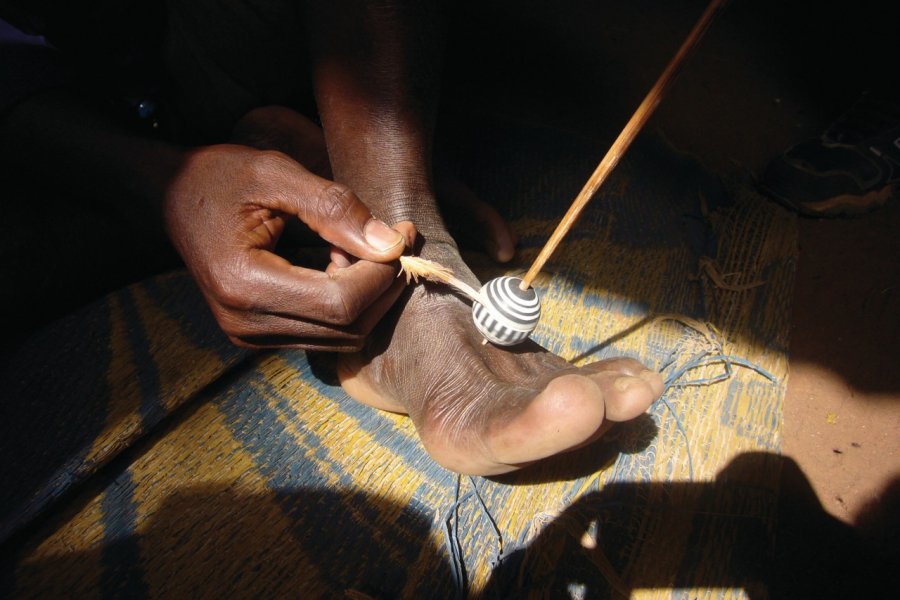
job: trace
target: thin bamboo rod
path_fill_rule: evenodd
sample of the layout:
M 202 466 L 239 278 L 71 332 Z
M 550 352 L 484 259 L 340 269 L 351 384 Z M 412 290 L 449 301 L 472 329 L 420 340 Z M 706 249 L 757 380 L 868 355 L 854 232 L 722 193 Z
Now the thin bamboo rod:
M 580 215 L 583 209 L 617 164 L 627 149 L 651 116 L 680 70 L 686 58 L 698 43 L 720 9 L 728 0 L 712 0 L 683 43 L 614 142 L 568 210 L 551 236 L 523 278 L 519 287 L 523 290 L 527 289 Z

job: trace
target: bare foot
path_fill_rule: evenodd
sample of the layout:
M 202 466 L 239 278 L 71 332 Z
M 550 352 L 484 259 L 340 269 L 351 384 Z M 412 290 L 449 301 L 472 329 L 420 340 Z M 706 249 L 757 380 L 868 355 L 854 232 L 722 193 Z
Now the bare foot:
M 444 467 L 461 473 L 487 475 L 508 472 L 547 457 L 580 447 L 597 439 L 614 422 L 629 420 L 643 413 L 662 392 L 662 378 L 631 359 L 613 359 L 578 368 L 531 342 L 509 349 L 482 343 L 483 339 L 474 326 L 469 305 L 442 286 L 427 284 L 412 287 L 374 330 L 359 353 L 338 355 L 338 372 L 344 389 L 357 400 L 377 408 L 411 415 L 427 451 Z M 282 149 L 299 161 L 329 169 L 320 129 L 292 111 L 272 107 L 252 112 L 236 131 L 236 138 L 258 147 Z M 434 201 L 422 196 L 419 201 L 399 206 L 392 222 L 406 217 L 424 225 L 426 242 L 421 254 L 453 269 L 456 275 L 478 288 L 477 280 L 461 259 L 454 243 L 434 213 Z M 457 212 L 481 222 L 480 238 L 494 243 L 491 254 L 498 260 L 509 260 L 516 238 L 497 213 L 460 184 L 446 179 L 441 191 Z M 329 272 L 350 266 L 355 259 L 333 248 Z
M 578 369 L 532 344 L 508 350 L 484 344 L 471 319 L 469 306 L 445 289 L 424 285 L 412 287 L 368 337 L 360 353 L 339 356 L 339 375 L 349 395 L 374 406 L 409 414 L 428 452 L 445 467 L 466 474 L 499 474 L 587 443 L 601 434 L 605 423 L 626 420 L 643 413 L 662 392 L 662 379 L 632 360 L 618 360 Z M 419 255 L 451 267 L 457 276 L 477 286 L 477 281 L 462 261 L 435 198 L 431 152 L 438 91 L 442 9 L 434 2 L 354 3 L 310 2 L 308 22 L 317 24 L 310 32 L 314 90 L 335 180 L 347 185 L 385 223 L 413 222 L 425 243 Z
M 354 399 L 381 409 L 410 414 L 428 453 L 445 468 L 465 474 L 492 475 L 511 471 L 550 456 L 576 448 L 600 438 L 610 423 L 632 419 L 644 412 L 663 391 L 662 377 L 629 358 L 612 359 L 577 368 L 530 341 L 509 350 L 485 343 L 473 324 L 469 305 L 442 287 L 428 284 L 414 287 L 370 337 L 362 353 L 339 356 L 338 372 L 343 387 Z M 473 277 L 458 258 L 453 260 L 454 249 L 446 249 L 441 263 L 453 262 L 454 271 L 472 281 Z

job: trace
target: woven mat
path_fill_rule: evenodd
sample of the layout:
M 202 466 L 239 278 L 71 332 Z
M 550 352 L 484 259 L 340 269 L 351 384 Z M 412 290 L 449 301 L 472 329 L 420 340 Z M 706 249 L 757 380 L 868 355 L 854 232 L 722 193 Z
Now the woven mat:
M 251 353 L 232 347 L 218 331 L 188 275 L 175 272 L 127 287 L 36 333 L 2 373 L 0 504 L 0 596 L 451 598 L 464 596 L 574 598 L 638 597 L 759 597 L 773 534 L 789 314 L 796 254 L 794 219 L 741 187 L 727 185 L 651 138 L 634 146 L 537 281 L 545 309 L 536 341 L 578 364 L 617 354 L 632 356 L 665 373 L 668 388 L 645 417 L 617 427 L 600 443 L 519 474 L 493 479 L 459 477 L 437 466 L 424 452 L 409 419 L 361 406 L 314 373 L 303 351 Z M 521 236 L 523 248 L 510 272 L 525 270 L 605 148 L 555 131 L 499 125 L 479 128 L 479 142 L 460 164 L 465 178 L 482 197 L 499 205 Z M 474 254 L 467 257 L 484 279 L 502 272 Z

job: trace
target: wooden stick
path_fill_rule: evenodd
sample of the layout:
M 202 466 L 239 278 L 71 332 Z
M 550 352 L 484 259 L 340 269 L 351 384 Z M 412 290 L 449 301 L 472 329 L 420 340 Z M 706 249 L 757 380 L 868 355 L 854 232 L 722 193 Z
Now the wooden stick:
M 620 159 L 648 120 L 677 75 L 686 58 L 700 40 L 715 16 L 727 0 L 712 0 L 679 49 L 612 145 L 572 204 L 522 280 L 519 288 L 526 290 L 573 225 L 585 206 L 618 163 Z

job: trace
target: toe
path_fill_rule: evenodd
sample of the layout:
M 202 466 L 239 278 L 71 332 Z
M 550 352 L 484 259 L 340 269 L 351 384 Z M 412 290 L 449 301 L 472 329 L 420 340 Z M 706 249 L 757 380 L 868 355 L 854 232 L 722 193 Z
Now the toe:
M 590 364 L 582 368 L 582 372 L 589 373 L 591 378 L 597 383 L 603 394 L 606 407 L 606 418 L 615 421 L 624 421 L 632 419 L 646 411 L 661 395 L 664 389 L 663 379 L 659 373 L 648 369 L 636 359 L 622 357 L 605 360 Z
M 597 373 L 610 373 L 634 376 L 638 376 L 647 369 L 642 363 L 635 359 L 628 357 L 617 357 L 603 360 L 586 365 L 582 369 Z
M 596 373 L 590 376 L 596 382 L 604 398 L 606 413 L 606 418 L 612 421 L 620 422 L 633 419 L 645 412 L 661 394 L 663 389 L 662 379 L 658 374 L 643 368 L 634 375 L 618 373 Z
M 566 374 L 553 379 L 520 414 L 502 424 L 498 424 L 488 434 L 489 453 L 501 467 L 505 471 L 578 447 L 595 435 L 604 422 L 605 408 L 602 389 L 591 378 L 575 374 Z
M 611 390 L 606 390 L 605 396 L 606 400 L 607 416 L 610 420 L 619 422 L 633 419 L 646 411 L 657 397 L 651 385 L 641 377 L 621 376 L 613 381 Z

